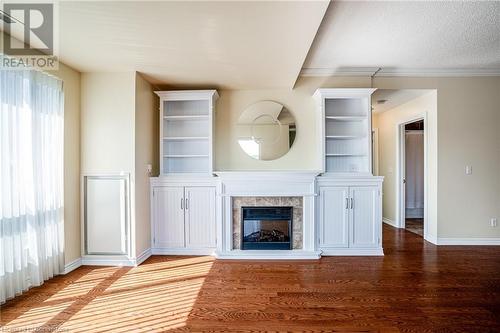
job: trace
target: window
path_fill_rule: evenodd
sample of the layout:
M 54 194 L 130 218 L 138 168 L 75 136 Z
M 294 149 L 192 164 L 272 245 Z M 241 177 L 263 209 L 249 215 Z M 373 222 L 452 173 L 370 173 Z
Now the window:
M 62 81 L 41 72 L 22 70 L 1 70 L 0 75 L 0 302 L 4 302 L 33 286 L 41 285 L 45 280 L 61 272 L 64 267 L 63 245 L 64 241 L 63 232 L 64 213 L 63 208 L 63 142 L 64 130 Z

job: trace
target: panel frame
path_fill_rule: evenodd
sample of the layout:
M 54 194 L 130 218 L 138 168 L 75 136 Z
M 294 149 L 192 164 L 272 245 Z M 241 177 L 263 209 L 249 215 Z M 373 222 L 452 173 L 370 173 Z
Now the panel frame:
M 83 174 L 81 177 L 81 189 L 82 193 L 81 200 L 81 217 L 82 221 L 81 228 L 81 252 L 82 256 L 113 256 L 118 255 L 122 256 L 124 255 L 129 256 L 131 250 L 130 223 L 131 219 L 130 204 L 130 175 L 128 174 Z M 125 239 L 125 251 L 113 252 L 88 252 L 87 239 L 88 241 L 87 208 L 87 181 L 90 179 L 102 179 L 123 181 L 124 191 L 125 219 L 124 234 L 122 235 Z

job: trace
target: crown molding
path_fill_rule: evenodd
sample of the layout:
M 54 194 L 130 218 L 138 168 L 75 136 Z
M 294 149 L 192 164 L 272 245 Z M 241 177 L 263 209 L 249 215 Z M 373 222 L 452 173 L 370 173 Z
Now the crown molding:
M 390 68 L 385 69 L 383 68 L 375 75 L 378 77 L 470 77 L 493 76 L 500 76 L 500 68 L 496 69 L 423 69 L 401 68 L 400 69 Z M 308 77 L 337 76 L 349 76 L 353 77 L 360 76 L 372 76 L 377 71 L 378 67 L 347 67 L 343 68 L 303 68 L 300 73 L 300 76 Z

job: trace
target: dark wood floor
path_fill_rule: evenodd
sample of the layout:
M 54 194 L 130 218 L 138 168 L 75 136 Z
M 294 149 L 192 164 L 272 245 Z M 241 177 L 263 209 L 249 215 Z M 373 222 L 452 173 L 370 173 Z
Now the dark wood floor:
M 424 222 L 423 218 L 406 218 L 405 222 L 405 226 L 406 230 L 414 233 L 420 236 L 423 236 L 424 227 L 423 229 Z
M 65 276 L 55 278 L 4 305 L 1 309 L 1 323 L 5 331 L 22 328 L 40 332 L 60 331 L 71 332 L 233 331 L 414 332 L 500 332 L 500 247 L 436 247 L 413 233 L 384 226 L 384 239 L 385 257 L 330 257 L 315 261 L 222 261 L 207 257 L 176 257 L 154 256 L 137 268 L 83 267 Z

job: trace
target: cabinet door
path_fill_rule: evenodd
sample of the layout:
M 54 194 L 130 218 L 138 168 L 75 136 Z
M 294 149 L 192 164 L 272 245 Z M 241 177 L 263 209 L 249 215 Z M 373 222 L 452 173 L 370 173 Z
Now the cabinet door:
M 215 187 L 186 187 L 185 192 L 186 204 L 185 208 L 186 214 L 186 247 L 191 248 L 211 248 L 216 246 L 215 197 Z
M 348 196 L 349 192 L 348 187 L 322 187 L 320 190 L 320 194 L 319 198 L 320 202 L 320 220 L 319 231 L 320 235 L 319 240 L 319 246 L 325 248 L 341 248 L 348 247 L 348 218 L 349 214 L 348 203 Z
M 184 237 L 185 228 L 184 227 L 184 187 L 155 187 L 153 199 L 154 215 L 154 247 L 159 248 L 181 248 L 185 246 Z
M 378 187 L 366 187 L 351 187 L 350 190 L 351 205 L 350 224 L 350 247 L 367 248 L 377 247 L 379 242 L 379 223 L 377 223 L 378 195 Z

